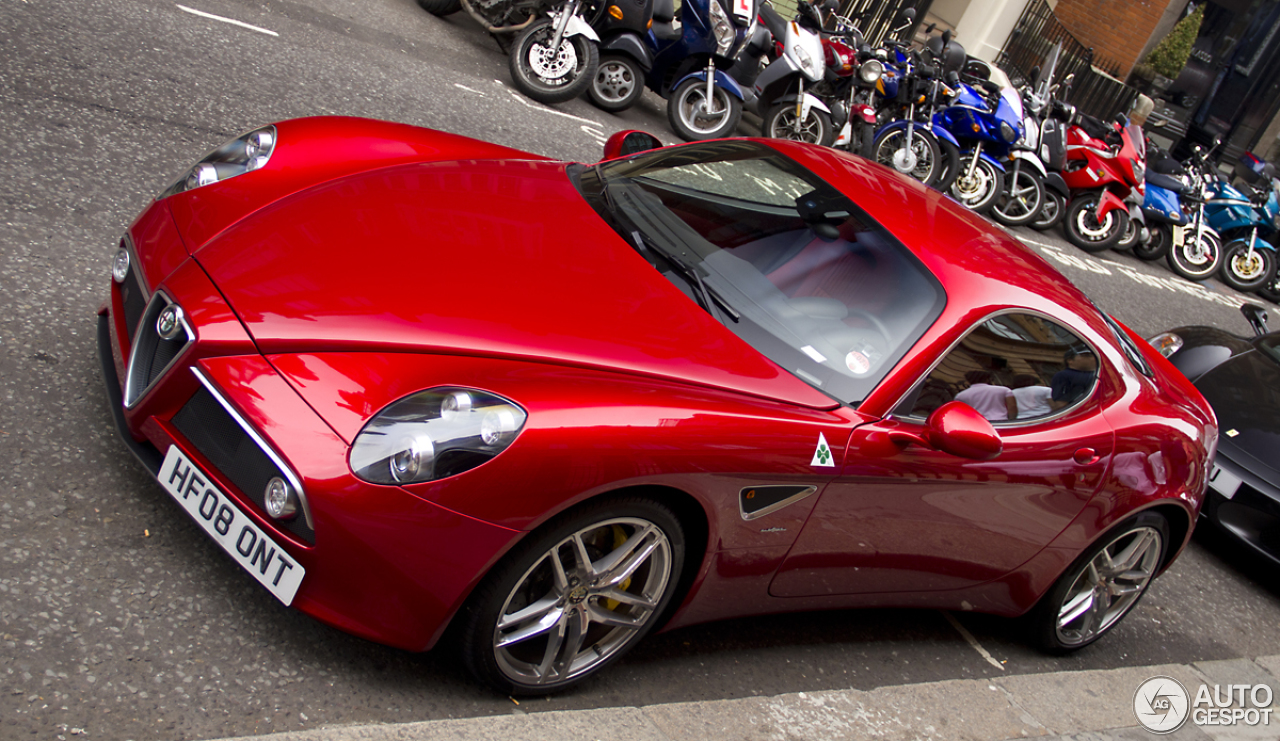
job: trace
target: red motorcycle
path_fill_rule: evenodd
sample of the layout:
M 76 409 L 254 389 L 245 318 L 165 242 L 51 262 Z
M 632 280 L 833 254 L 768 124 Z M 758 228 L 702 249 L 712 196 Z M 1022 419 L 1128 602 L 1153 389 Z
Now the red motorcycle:
M 1095 119 L 1080 115 L 1067 131 L 1067 159 L 1062 175 L 1071 193 L 1071 200 L 1064 219 L 1067 240 L 1086 252 L 1101 252 L 1117 244 L 1132 224 L 1140 238 L 1147 233 L 1141 209 L 1144 196 L 1145 162 L 1145 140 L 1141 128 L 1120 114 L 1110 128 Z

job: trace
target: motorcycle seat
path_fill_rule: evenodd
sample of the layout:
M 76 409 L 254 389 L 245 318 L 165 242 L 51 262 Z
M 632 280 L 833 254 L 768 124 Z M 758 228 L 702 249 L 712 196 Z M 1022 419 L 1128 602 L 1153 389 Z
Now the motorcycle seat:
M 1170 176 L 1148 169 L 1145 174 L 1145 180 L 1148 184 L 1171 191 L 1180 195 L 1189 195 L 1192 190 L 1181 181 Z
M 772 6 L 766 4 L 760 6 L 759 17 L 763 20 L 765 25 L 775 40 L 781 41 L 785 38 L 787 22 Z

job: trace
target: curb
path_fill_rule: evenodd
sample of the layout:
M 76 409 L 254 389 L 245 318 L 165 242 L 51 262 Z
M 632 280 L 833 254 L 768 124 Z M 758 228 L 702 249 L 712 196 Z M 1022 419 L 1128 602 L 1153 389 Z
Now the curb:
M 1159 738 L 1198 741 L 1248 741 L 1280 738 L 1280 717 L 1272 718 L 1269 726 L 1198 726 L 1188 722 L 1175 733 L 1159 737 L 1138 726 L 1132 703 L 1138 686 L 1155 675 L 1177 678 L 1194 696 L 1199 685 L 1266 684 L 1280 691 L 1280 656 L 1267 657 L 1090 671 L 1049 673 L 883 687 L 868 691 L 840 690 L 787 694 L 772 697 L 538 713 L 387 725 L 346 726 L 223 740 L 228 741 L 552 741 L 571 739 L 610 741 L 683 741 L 690 739 L 749 741 L 837 741 L 863 739 L 882 741 L 1000 741 L 1035 737 L 1061 741 L 1135 741 Z

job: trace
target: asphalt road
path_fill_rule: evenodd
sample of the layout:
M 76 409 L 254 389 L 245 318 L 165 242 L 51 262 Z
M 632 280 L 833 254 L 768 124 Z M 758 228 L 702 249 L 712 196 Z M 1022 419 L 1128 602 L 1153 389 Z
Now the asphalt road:
M 131 218 L 184 167 L 221 141 L 266 121 L 312 114 L 360 115 L 440 128 L 559 158 L 595 161 L 605 135 L 622 128 L 645 128 L 670 142 L 662 101 L 648 93 L 641 106 L 618 117 L 601 113 L 579 99 L 550 110 L 513 93 L 499 47 L 464 15 L 437 20 L 408 0 L 187 0 L 188 8 L 235 19 L 254 28 L 212 20 L 159 0 L 6 0 L 0 13 L 0 330 L 0 739 L 200 739 L 364 722 L 389 722 L 723 698 L 1041 672 L 1280 655 L 1280 608 L 1274 572 L 1256 570 L 1224 544 L 1200 537 L 1125 623 L 1100 644 L 1067 658 L 1048 658 L 1025 647 L 1009 622 L 977 616 L 889 610 L 790 615 L 695 627 L 651 638 L 622 664 L 573 693 L 519 704 L 471 684 L 445 655 L 403 653 L 347 636 L 282 607 L 219 552 L 127 454 L 111 426 L 94 357 L 94 312 L 107 293 L 109 257 Z M 1109 311 L 1145 335 L 1179 324 L 1211 324 L 1246 334 L 1238 296 L 1216 282 L 1194 288 L 1163 268 L 1120 255 L 1086 256 L 1054 234 L 1021 235 Z

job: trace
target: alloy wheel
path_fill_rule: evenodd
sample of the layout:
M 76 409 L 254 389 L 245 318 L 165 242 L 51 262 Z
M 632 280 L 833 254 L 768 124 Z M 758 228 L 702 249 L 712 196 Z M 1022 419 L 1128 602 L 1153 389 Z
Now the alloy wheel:
M 1089 643 L 1123 617 L 1143 594 L 1157 570 L 1163 550 L 1162 535 L 1155 527 L 1142 526 L 1126 531 L 1103 548 L 1087 563 L 1067 590 L 1057 612 L 1056 633 L 1058 641 L 1065 647 L 1080 646 Z

